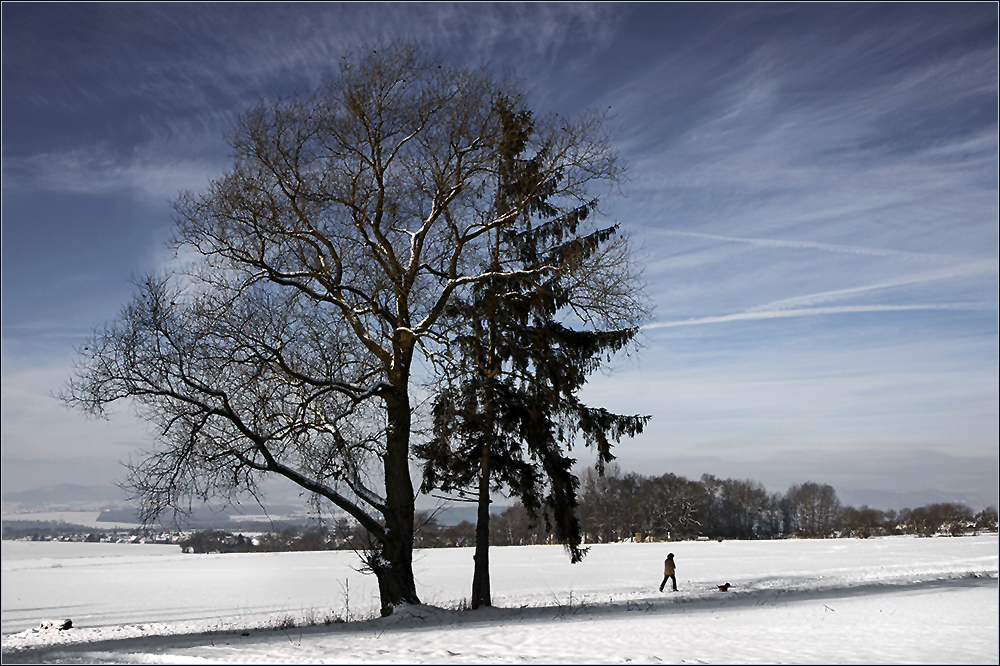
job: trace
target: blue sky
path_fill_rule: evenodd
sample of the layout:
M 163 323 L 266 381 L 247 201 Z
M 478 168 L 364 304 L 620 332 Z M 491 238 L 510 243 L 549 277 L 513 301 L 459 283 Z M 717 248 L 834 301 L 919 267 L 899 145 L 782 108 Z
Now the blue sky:
M 341 55 L 380 41 L 411 37 L 452 63 L 484 64 L 520 76 L 536 109 L 566 114 L 610 106 L 630 179 L 622 193 L 601 203 L 608 220 L 620 222 L 642 247 L 647 285 L 656 308 L 639 356 L 620 360 L 613 375 L 596 377 L 585 393 L 592 404 L 654 415 L 646 434 L 617 448 L 622 467 L 645 474 L 754 478 L 774 492 L 808 480 L 833 484 L 844 502 L 897 508 L 935 501 L 968 501 L 975 509 L 996 502 L 998 481 L 998 85 L 997 5 L 991 3 L 903 4 L 303 4 L 3 3 L 2 478 L 5 492 L 60 482 L 103 483 L 121 474 L 117 463 L 151 441 L 145 426 L 125 411 L 108 423 L 87 421 L 52 398 L 72 371 L 73 347 L 114 316 L 132 293 L 130 278 L 163 267 L 170 258 L 162 246 L 172 227 L 171 201 L 182 189 L 200 190 L 228 164 L 223 135 L 247 106 L 262 98 L 308 87 L 334 70 Z

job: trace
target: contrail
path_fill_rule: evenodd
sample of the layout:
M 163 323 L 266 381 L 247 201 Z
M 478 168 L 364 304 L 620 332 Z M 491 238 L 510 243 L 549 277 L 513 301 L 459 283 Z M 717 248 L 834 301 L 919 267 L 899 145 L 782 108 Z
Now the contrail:
M 910 252 L 898 250 L 880 249 L 858 246 L 852 246 L 806 241 L 735 237 L 704 233 L 674 230 L 657 230 L 659 233 L 692 237 L 725 242 L 754 244 L 772 247 L 784 247 L 798 249 L 816 249 L 833 252 L 875 256 L 895 257 L 928 261 L 970 261 L 969 257 L 949 255 Z
M 666 322 L 657 322 L 643 326 L 643 330 L 741 321 L 798 317 L 850 313 L 881 312 L 931 310 L 996 310 L 996 304 L 978 303 L 944 303 L 941 304 L 891 305 L 861 305 L 775 310 L 764 310 L 748 311 L 734 314 Z
M 971 262 L 956 266 L 942 268 L 932 271 L 904 276 L 875 284 L 811 294 L 780 300 L 750 309 L 748 312 L 767 311 L 776 311 L 790 307 L 816 305 L 820 303 L 870 291 L 953 278 L 974 276 L 978 274 L 998 271 L 998 260 L 985 260 Z

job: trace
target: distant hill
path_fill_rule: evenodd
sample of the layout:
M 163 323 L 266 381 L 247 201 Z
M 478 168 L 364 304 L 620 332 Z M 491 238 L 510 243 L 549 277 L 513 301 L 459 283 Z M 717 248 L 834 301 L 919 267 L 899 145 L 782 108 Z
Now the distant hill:
M 113 484 L 96 485 L 68 484 L 64 483 L 5 493 L 1 497 L 4 515 L 62 511 L 102 511 L 102 521 L 135 522 L 134 510 L 126 501 L 126 493 Z M 231 507 L 222 511 L 207 508 L 197 511 L 192 522 L 204 526 L 220 527 L 250 522 L 268 524 L 272 521 L 299 523 L 308 523 L 310 518 L 305 504 L 296 492 L 273 492 L 270 501 L 265 502 L 268 516 L 264 516 L 264 510 L 250 503 L 240 507 Z M 475 523 L 477 519 L 477 508 L 473 505 L 453 505 L 440 510 L 436 516 L 438 523 L 444 525 L 456 525 L 463 521 Z M 490 513 L 495 516 L 508 507 L 493 505 Z
M 440 510 L 435 516 L 438 523 L 442 525 L 453 526 L 465 521 L 476 524 L 478 516 L 478 508 L 475 506 L 449 506 Z M 494 517 L 508 508 L 507 506 L 499 506 L 491 505 L 490 509 L 491 517 Z
M 935 503 L 952 503 L 965 504 L 975 512 L 997 504 L 996 496 L 989 496 L 970 490 L 945 490 L 929 488 L 918 491 L 896 492 L 880 489 L 847 487 L 837 489 L 838 496 L 842 504 L 858 507 L 864 505 L 883 510 L 893 509 L 914 508 Z
M 122 490 L 111 484 L 90 486 L 75 484 L 57 484 L 51 486 L 39 487 L 21 491 L 3 493 L 0 497 L 4 513 L 30 512 L 60 510 L 97 510 L 105 508 L 116 508 L 125 505 L 125 496 Z

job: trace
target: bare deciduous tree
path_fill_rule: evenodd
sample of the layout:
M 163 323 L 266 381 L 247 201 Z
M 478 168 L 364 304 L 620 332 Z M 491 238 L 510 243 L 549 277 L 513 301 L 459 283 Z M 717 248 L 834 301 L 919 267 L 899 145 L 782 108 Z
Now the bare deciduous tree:
M 703 494 L 703 488 L 696 482 L 669 473 L 661 476 L 645 479 L 643 483 L 643 494 L 647 503 L 650 526 L 654 531 L 661 532 L 666 536 L 674 538 L 696 531 L 700 525 L 697 518 Z
M 200 496 L 233 500 L 256 491 L 263 475 L 277 475 L 331 501 L 367 528 L 375 543 L 367 562 L 378 578 L 384 615 L 397 604 L 418 602 L 412 574 L 414 491 L 410 475 L 412 415 L 412 366 L 416 353 L 440 354 L 449 322 L 444 313 L 457 291 L 505 273 L 491 265 L 486 247 L 490 235 L 511 225 L 534 199 L 530 191 L 513 198 L 501 212 L 495 207 L 502 131 L 498 102 L 521 108 L 526 102 L 514 83 L 497 81 L 484 70 L 452 68 L 422 57 L 413 45 L 398 45 L 344 61 L 338 75 L 309 95 L 260 104 L 245 114 L 230 137 L 234 164 L 203 193 L 179 198 L 176 248 L 196 258 L 189 267 L 172 275 L 149 277 L 117 321 L 97 333 L 63 395 L 68 403 L 102 416 L 109 404 L 130 398 L 139 413 L 159 426 L 159 446 L 131 467 L 127 481 L 148 519 Z M 547 200 L 556 211 L 572 211 L 594 200 L 593 185 L 616 182 L 620 169 L 599 113 L 573 121 L 554 116 L 538 123 L 540 182 L 554 183 Z M 607 293 L 615 284 L 578 292 L 581 298 Z M 561 269 L 555 264 L 531 267 L 538 277 Z
M 790 504 L 794 525 L 798 532 L 805 536 L 814 537 L 829 537 L 837 524 L 841 506 L 835 490 L 829 485 L 808 481 L 802 484 L 793 484 L 786 493 L 786 498 Z

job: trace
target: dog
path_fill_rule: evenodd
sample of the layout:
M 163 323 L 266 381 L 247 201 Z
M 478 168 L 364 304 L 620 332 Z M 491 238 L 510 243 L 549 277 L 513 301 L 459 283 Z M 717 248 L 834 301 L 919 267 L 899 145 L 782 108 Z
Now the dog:
M 73 623 L 71 619 L 66 619 L 61 622 L 55 621 L 45 621 L 40 624 L 39 629 L 47 630 L 55 629 L 59 631 L 65 631 L 70 629 L 73 627 Z
M 722 592 L 727 592 L 731 586 L 728 582 L 726 584 L 718 586 L 718 590 Z

